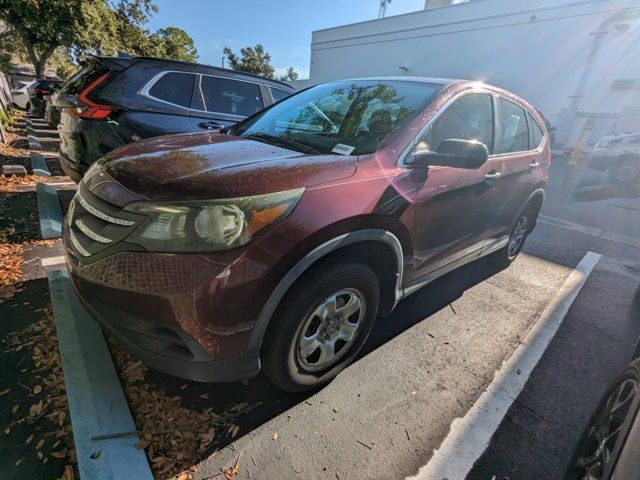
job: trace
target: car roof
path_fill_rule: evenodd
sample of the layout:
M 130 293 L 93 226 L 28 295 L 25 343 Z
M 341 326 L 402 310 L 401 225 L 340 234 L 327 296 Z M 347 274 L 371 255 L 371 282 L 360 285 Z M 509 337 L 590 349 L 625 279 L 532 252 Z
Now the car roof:
M 406 76 L 398 77 L 388 76 L 384 77 L 370 77 L 350 78 L 339 81 L 396 81 L 428 83 L 432 84 L 445 85 L 449 85 L 458 82 L 465 81 L 467 80 L 451 79 L 444 78 L 426 77 Z
M 203 64 L 172 59 L 143 56 L 133 57 L 116 57 L 87 55 L 84 57 L 93 57 L 102 60 L 126 61 L 132 64 L 139 61 L 144 61 L 164 63 L 169 64 L 195 67 L 219 73 L 245 76 L 259 79 L 264 83 L 295 92 L 294 88 L 285 82 L 246 72 Z

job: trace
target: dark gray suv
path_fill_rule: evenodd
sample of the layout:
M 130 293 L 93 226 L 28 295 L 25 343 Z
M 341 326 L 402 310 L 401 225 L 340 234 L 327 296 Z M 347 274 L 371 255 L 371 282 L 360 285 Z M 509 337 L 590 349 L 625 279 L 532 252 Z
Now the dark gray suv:
M 77 182 L 90 165 L 113 149 L 138 140 L 166 134 L 215 130 L 231 125 L 290 95 L 295 90 L 285 83 L 262 77 L 226 69 L 171 60 L 141 57 L 134 58 L 85 56 L 79 59 L 84 68 L 63 85 L 56 98 L 56 106 L 61 110 L 60 131 L 60 158 L 64 171 Z

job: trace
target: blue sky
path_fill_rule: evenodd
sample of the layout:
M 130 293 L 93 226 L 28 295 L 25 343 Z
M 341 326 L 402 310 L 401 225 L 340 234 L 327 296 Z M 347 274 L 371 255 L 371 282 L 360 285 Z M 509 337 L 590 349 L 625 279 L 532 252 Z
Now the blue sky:
M 229 46 L 238 53 L 241 47 L 262 43 L 270 54 L 278 75 L 292 65 L 300 74 L 300 78 L 307 78 L 309 69 L 311 31 L 377 18 L 379 1 L 374 0 L 167 0 L 155 0 L 159 10 L 146 27 L 152 30 L 169 26 L 175 26 L 184 29 L 194 40 L 200 56 L 199 62 L 219 66 L 224 46 Z M 388 16 L 420 10 L 424 7 L 424 0 L 393 0 L 386 11 Z

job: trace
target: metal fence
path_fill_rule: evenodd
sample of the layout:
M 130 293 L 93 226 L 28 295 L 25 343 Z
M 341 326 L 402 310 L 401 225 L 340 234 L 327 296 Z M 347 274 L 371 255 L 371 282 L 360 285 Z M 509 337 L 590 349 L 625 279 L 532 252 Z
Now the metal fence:
M 12 101 L 10 82 L 9 76 L 3 73 L 0 73 L 0 108 L 5 109 L 11 105 Z
M 9 76 L 3 73 L 0 73 L 0 110 L 6 111 L 12 102 L 11 89 Z M 3 126 L 0 120 L 0 142 L 5 143 L 7 141 Z

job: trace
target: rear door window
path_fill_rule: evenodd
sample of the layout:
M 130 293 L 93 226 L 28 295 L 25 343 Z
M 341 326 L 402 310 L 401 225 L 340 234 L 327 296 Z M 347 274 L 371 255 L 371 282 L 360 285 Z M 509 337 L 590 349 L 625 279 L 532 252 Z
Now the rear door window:
M 195 75 L 190 73 L 175 72 L 171 72 L 165 74 L 157 81 L 153 85 L 149 91 L 149 95 L 156 98 L 172 104 L 188 108 L 190 106 Z
M 529 149 L 529 130 L 527 124 L 526 114 L 524 109 L 518 105 L 501 97 L 498 98 L 499 112 L 499 129 L 498 136 L 500 140 L 500 151 L 497 153 L 511 153 L 525 151 Z
M 247 117 L 263 109 L 264 105 L 259 85 L 255 83 L 242 81 L 226 78 L 203 75 L 201 78 L 200 91 L 203 107 L 205 111 L 237 116 Z

